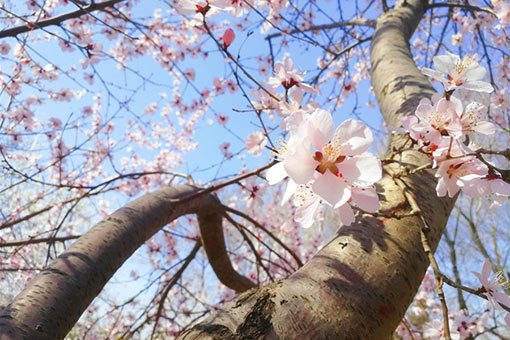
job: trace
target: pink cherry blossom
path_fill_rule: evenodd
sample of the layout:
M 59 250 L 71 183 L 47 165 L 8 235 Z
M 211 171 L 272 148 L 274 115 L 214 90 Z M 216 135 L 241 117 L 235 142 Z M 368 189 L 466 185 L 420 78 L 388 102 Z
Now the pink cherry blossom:
M 189 68 L 184 71 L 185 76 L 190 80 L 193 81 L 195 80 L 196 73 L 195 75 L 195 70 L 191 68 Z
M 255 100 L 253 103 L 255 109 L 262 111 L 270 111 L 278 108 L 280 103 L 274 98 L 279 98 L 280 96 L 278 92 L 272 88 L 268 88 L 267 91 L 251 89 L 251 95 Z M 270 96 L 267 92 L 271 93 Z
M 449 197 L 454 197 L 464 184 L 462 182 L 464 181 L 464 177 L 475 174 L 482 176 L 487 174 L 488 168 L 481 162 L 473 156 L 459 158 L 449 159 L 439 162 L 438 168 L 435 176 L 439 178 L 436 188 L 437 195 L 440 197 L 446 196 L 447 193 Z
M 434 319 L 424 324 L 423 329 L 423 337 L 429 340 L 442 340 L 446 339 L 444 336 L 444 322 L 438 319 Z M 450 320 L 450 328 L 449 326 L 450 334 L 450 338 L 453 340 L 459 340 L 463 339 L 463 338 L 456 327 L 452 327 L 452 323 Z
M 262 131 L 257 131 L 247 136 L 246 143 L 245 142 L 246 151 L 256 157 L 261 155 L 263 149 L 267 143 L 267 139 Z
M 229 150 L 230 146 L 230 143 L 226 142 L 223 142 L 219 147 L 220 151 L 221 151 L 225 158 L 229 159 L 232 158 L 232 154 Z
M 400 323 L 395 331 L 398 336 L 403 340 L 422 340 L 421 335 L 418 330 L 414 329 L 414 327 L 410 329 L 409 330 L 403 322 L 400 322 Z M 410 332 L 414 333 L 411 336 Z
M 503 306 L 510 309 L 510 296 L 500 292 L 503 291 L 503 287 L 500 281 L 504 280 L 504 276 L 500 275 L 495 275 L 491 278 L 490 278 L 492 270 L 489 259 L 485 259 L 482 269 L 482 273 L 472 272 L 480 281 L 482 285 L 484 290 L 484 294 L 487 298 L 491 305 L 496 309 L 500 310 L 504 310 Z M 504 321 L 508 321 L 508 314 L 507 316 Z
M 4 42 L 0 44 L 0 54 L 5 55 L 7 55 L 10 51 L 10 45 Z
M 456 111 L 456 107 L 455 103 L 444 98 L 433 97 L 432 101 L 427 98 L 423 98 L 416 109 L 416 115 L 424 125 L 418 126 L 414 125 L 414 129 L 421 132 L 427 140 L 434 144 L 439 145 L 443 136 L 450 136 L 458 138 L 462 135 L 462 126 Z
M 287 55 L 285 55 L 283 61 L 284 62 L 277 62 L 274 68 L 275 76 L 270 78 L 268 81 L 272 87 L 277 87 L 281 85 L 287 90 L 295 86 L 299 87 L 308 92 L 315 92 L 313 88 L 309 85 L 303 83 L 304 77 L 304 73 L 298 70 L 295 70 L 293 60 Z
M 298 223 L 304 228 L 308 228 L 318 221 L 323 209 L 322 206 L 322 201 L 320 197 L 313 192 L 309 186 L 300 185 L 293 197 L 293 204 L 297 207 L 295 213 L 294 220 Z
M 399 134 L 408 133 L 411 138 L 416 141 L 421 145 L 423 141 L 428 140 L 426 131 L 430 131 L 430 129 L 427 129 L 428 125 L 424 123 L 420 123 L 418 118 L 414 115 L 412 116 L 404 116 L 401 121 L 402 125 L 402 128 L 391 128 L 391 132 Z
M 229 121 L 229 117 L 227 115 L 223 114 L 218 114 L 216 115 L 216 119 L 218 123 L 218 124 L 223 125 L 227 125 L 225 124 Z
M 380 208 L 380 204 L 378 196 L 374 186 L 364 187 L 352 186 L 350 187 L 351 193 L 351 198 L 348 203 L 343 204 L 336 209 L 339 215 L 340 221 L 343 225 L 349 225 L 355 221 L 355 215 L 350 203 L 355 203 L 357 207 L 358 207 L 367 212 L 376 212 Z
M 180 0 L 176 2 L 175 7 L 180 14 L 186 15 L 198 13 L 205 15 L 210 9 L 210 4 L 208 0 Z
M 50 126 L 54 129 L 60 129 L 62 126 L 62 121 L 60 119 L 53 117 L 51 118 L 50 119 Z
M 462 310 L 456 313 L 454 312 L 451 313 L 451 317 L 454 316 L 450 320 L 450 327 L 458 332 L 461 338 L 461 339 L 465 339 L 469 337 L 477 334 L 477 322 L 476 318 L 469 316 L 466 310 Z
M 495 201 L 493 209 L 501 205 L 510 195 L 510 183 L 506 182 L 501 176 L 494 173 L 490 173 L 486 175 L 472 174 L 464 177 L 463 182 L 459 183 L 462 187 L 462 191 L 474 198 L 478 198 L 487 195 L 492 195 Z
M 451 37 L 451 44 L 455 46 L 460 46 L 462 43 L 464 35 L 459 32 L 460 33 L 454 34 Z
M 460 114 L 460 120 L 462 127 L 463 134 L 482 133 L 480 134 L 491 135 L 496 132 L 496 126 L 488 120 L 487 113 L 487 108 L 483 105 L 476 102 L 471 102 Z
M 440 340 L 444 339 L 443 336 L 444 325 L 442 321 L 437 319 L 434 319 L 424 324 L 423 329 L 423 337 L 424 337 L 430 340 Z
M 460 88 L 481 92 L 491 93 L 494 89 L 489 83 L 482 81 L 486 73 L 485 67 L 479 65 L 477 61 L 477 55 L 470 56 L 468 55 L 462 59 L 458 56 L 449 52 L 445 55 L 433 57 L 433 60 L 436 70 L 428 68 L 422 68 L 422 72 L 426 75 L 434 79 L 441 81 L 446 91 L 451 91 Z M 446 73 L 446 79 L 444 76 Z
M 265 186 L 259 183 L 257 183 L 257 179 L 255 177 L 251 177 L 242 183 L 242 187 L 248 194 L 241 199 L 247 202 L 245 203 L 249 209 L 253 209 L 255 205 L 261 206 L 264 203 L 263 198 L 267 185 Z
M 215 78 L 214 78 L 213 82 L 214 90 L 215 94 L 219 95 L 225 93 L 225 88 L 223 84 L 223 79 Z
M 510 4 L 508 1 L 504 0 L 493 0 L 492 2 L 494 6 L 494 11 L 499 20 L 502 25 L 510 25 Z

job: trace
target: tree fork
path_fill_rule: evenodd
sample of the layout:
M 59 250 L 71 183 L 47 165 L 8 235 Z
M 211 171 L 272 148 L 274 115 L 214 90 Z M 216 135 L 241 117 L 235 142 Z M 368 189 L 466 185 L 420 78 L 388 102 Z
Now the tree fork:
M 255 286 L 253 282 L 237 273 L 233 268 L 227 254 L 222 229 L 222 207 L 217 198 L 211 193 L 206 193 L 180 203 L 179 198 L 186 198 L 197 193 L 201 189 L 188 185 L 176 187 L 167 187 L 144 196 L 130 203 L 96 225 L 36 276 L 22 292 L 0 314 L 0 340 L 50 340 L 63 339 L 71 329 L 88 306 L 99 293 L 118 268 L 149 238 L 168 223 L 185 214 L 197 214 L 203 245 L 212 267 L 222 283 L 239 292 Z
M 428 236 L 432 251 L 436 249 L 454 203 L 453 199 L 437 197 L 435 190 L 436 181 L 431 171 L 427 170 L 400 178 L 419 207 L 423 216 L 408 216 L 401 219 L 366 215 L 360 217 L 350 226 L 340 228 L 331 241 L 306 264 L 288 279 L 263 287 L 250 290 L 224 306 L 219 312 L 182 334 L 179 340 L 248 339 L 294 340 L 301 339 L 388 339 L 404 315 L 418 289 L 429 263 L 421 241 L 422 217 L 429 227 Z M 372 80 L 377 99 L 387 126 L 400 126 L 401 117 L 413 114 L 420 99 L 431 96 L 435 91 L 415 65 L 410 51 L 409 40 L 427 9 L 427 2 L 423 0 L 399 1 L 393 10 L 383 13 L 378 19 L 371 46 Z M 385 176 L 377 185 L 381 198 L 381 211 L 390 214 L 413 210 L 401 189 L 390 175 L 400 172 L 399 165 L 395 163 L 384 166 Z M 246 324 L 259 308 L 260 302 L 263 297 L 273 307 L 267 309 L 259 324 L 257 337 L 242 333 L 241 325 Z M 431 161 L 417 151 L 408 151 L 402 154 L 401 163 L 411 168 L 417 168 Z M 389 142 L 388 152 L 402 144 L 404 137 L 392 136 Z

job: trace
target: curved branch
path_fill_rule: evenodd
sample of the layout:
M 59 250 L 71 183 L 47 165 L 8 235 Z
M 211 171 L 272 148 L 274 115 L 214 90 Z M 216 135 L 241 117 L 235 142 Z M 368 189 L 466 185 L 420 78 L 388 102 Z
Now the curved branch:
M 222 211 L 221 204 L 213 194 L 198 195 L 194 198 L 179 202 L 180 198 L 189 197 L 201 190 L 188 184 L 177 187 L 167 187 L 133 201 L 93 227 L 31 281 L 27 287 L 0 314 L 0 339 L 5 340 L 49 340 L 63 339 L 90 303 L 99 293 L 118 268 L 148 239 L 165 225 L 183 215 L 190 214 L 197 214 L 202 236 L 202 242 L 212 266 L 222 283 L 238 291 L 242 291 L 255 286 L 252 282 L 235 272 L 226 253 L 222 229 Z
M 218 201 L 214 209 L 209 209 L 198 214 L 197 215 L 204 250 L 205 250 L 212 268 L 220 281 L 228 287 L 238 292 L 242 292 L 257 285 L 251 281 L 251 280 L 239 274 L 233 267 L 228 255 L 225 243 L 222 225 L 223 211 L 221 204 Z

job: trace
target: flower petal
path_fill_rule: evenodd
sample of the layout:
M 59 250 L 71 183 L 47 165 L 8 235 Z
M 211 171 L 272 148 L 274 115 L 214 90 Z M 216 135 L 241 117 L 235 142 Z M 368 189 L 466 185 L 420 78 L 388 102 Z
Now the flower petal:
M 443 176 L 438 181 L 436 187 L 436 193 L 438 197 L 443 197 L 446 195 L 447 191 L 447 184 Z
M 336 207 L 345 203 L 348 201 L 351 195 L 351 192 L 348 186 L 344 181 L 344 180 L 332 174 L 328 170 L 325 173 L 317 178 L 312 186 L 313 192 L 317 194 L 333 207 Z
M 308 228 L 312 226 L 315 221 L 317 220 L 317 216 L 321 208 L 320 199 L 316 196 L 307 199 L 305 203 L 298 206 L 295 213 L 294 220 L 298 223 L 304 228 Z
M 297 190 L 298 186 L 293 180 L 289 178 L 287 186 L 284 194 L 282 200 L 281 205 L 284 205 L 292 196 L 295 192 Z
M 449 53 L 445 54 L 447 55 L 435 56 L 433 59 L 434 67 L 439 71 L 443 73 L 448 73 L 455 68 L 456 64 L 461 61 L 460 60 L 459 56 Z
M 492 271 L 492 268 L 490 262 L 488 258 L 486 258 L 483 265 L 481 275 L 484 280 L 487 284 L 488 280 L 488 278 L 490 275 Z M 483 285 L 484 282 L 481 280 Z
M 332 142 L 335 146 L 340 144 L 342 148 L 341 153 L 343 155 L 351 155 L 349 156 L 360 154 L 366 151 L 370 147 L 373 142 L 373 136 L 371 130 L 363 123 L 359 121 L 351 119 L 349 119 L 340 124 L 337 128 Z
M 340 220 L 343 225 L 347 226 L 351 224 L 355 221 L 355 216 L 353 210 L 350 206 L 349 204 L 344 204 L 337 208 L 337 211 L 339 215 Z
M 479 280 L 481 282 L 482 286 L 488 285 L 488 284 L 487 280 L 483 278 L 482 274 L 475 272 L 472 271 L 472 274 L 476 276 Z
M 320 109 L 316 109 L 312 114 L 309 119 L 308 132 L 312 144 L 315 148 L 320 150 L 324 145 L 330 141 L 334 130 L 334 123 L 333 119 L 331 115 L 328 111 Z
M 382 178 L 382 173 L 380 160 L 373 155 L 368 153 L 364 153 L 347 159 L 337 165 L 338 168 L 341 173 L 350 183 L 365 186 L 372 184 L 378 181 Z
M 445 80 L 442 72 L 437 71 L 429 68 L 423 67 L 422 69 L 421 67 L 421 72 L 425 75 L 429 77 L 440 81 L 444 81 Z
M 506 295 L 507 294 L 497 292 L 493 292 L 494 297 L 498 304 L 510 308 L 510 296 Z
M 282 180 L 286 177 L 287 177 L 287 173 L 284 168 L 283 163 L 284 162 L 279 162 L 267 170 L 266 175 L 266 179 L 270 185 L 274 185 Z
M 491 135 L 496 133 L 496 125 L 488 121 L 480 121 L 474 126 L 473 130 L 476 132 L 487 135 Z
M 375 189 L 371 187 L 364 188 L 356 187 L 352 187 L 352 198 L 358 207 L 368 212 L 374 212 L 378 210 L 380 206 L 379 198 Z
M 465 72 L 464 76 L 471 81 L 477 81 L 483 79 L 486 73 L 486 69 L 482 66 L 478 65 L 474 66 L 474 64 L 472 67 L 468 67 Z
M 313 159 L 310 148 L 302 147 L 295 147 L 293 154 L 287 154 L 283 162 L 285 170 L 290 178 L 298 184 L 306 184 L 313 179 L 313 175 L 318 162 Z
M 461 86 L 463 87 L 462 88 L 475 91 L 489 93 L 493 92 L 494 90 L 491 84 L 483 81 L 470 81 Z
M 491 183 L 492 192 L 503 195 L 510 196 L 510 184 L 506 182 L 501 179 L 495 179 L 497 180 L 492 180 Z
M 430 100 L 426 98 L 423 98 L 420 102 L 415 111 L 415 115 L 422 121 L 426 121 L 428 122 L 430 118 L 430 116 L 433 112 L 434 109 Z

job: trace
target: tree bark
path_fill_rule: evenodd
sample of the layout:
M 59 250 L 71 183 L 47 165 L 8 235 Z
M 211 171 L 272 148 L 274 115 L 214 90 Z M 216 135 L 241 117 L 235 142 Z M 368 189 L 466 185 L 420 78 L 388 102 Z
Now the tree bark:
M 222 209 L 220 203 L 213 194 L 196 195 L 201 189 L 188 185 L 176 187 L 167 187 L 138 199 L 118 210 L 109 217 L 95 226 L 77 241 L 31 281 L 29 285 L 0 313 L 0 340 L 51 340 L 63 339 L 71 329 L 88 306 L 99 293 L 118 268 L 150 237 L 168 223 L 185 214 L 197 214 L 203 245 L 212 267 L 222 283 L 237 291 L 244 291 L 255 286 L 253 282 L 237 273 L 233 268 L 226 251 L 222 227 Z
M 181 334 L 180 340 L 243 339 L 293 340 L 304 339 L 324 340 L 329 339 L 388 339 L 402 318 L 418 289 L 429 263 L 420 239 L 423 222 L 419 216 L 400 218 L 377 218 L 369 215 L 359 216 L 351 226 L 339 228 L 333 239 L 304 266 L 288 279 L 243 293 L 210 318 Z M 435 92 L 427 80 L 416 67 L 410 51 L 409 39 L 423 16 L 427 6 L 425 0 L 408 0 L 399 2 L 394 9 L 383 14 L 378 18 L 376 29 L 371 48 L 372 80 L 378 102 L 387 125 L 399 127 L 402 116 L 413 114 L 420 99 L 431 95 Z M 433 251 L 437 247 L 455 200 L 438 197 L 435 191 L 436 182 L 432 172 L 424 171 L 401 179 L 417 203 L 429 228 L 428 239 Z M 388 213 L 400 213 L 411 210 L 403 190 L 388 173 L 398 172 L 399 164 L 384 165 L 385 175 L 378 185 L 382 206 L 381 210 Z M 417 151 L 407 151 L 402 156 L 402 163 L 411 168 L 418 167 L 430 161 Z M 388 152 L 402 144 L 403 137 L 393 136 L 390 140 Z

